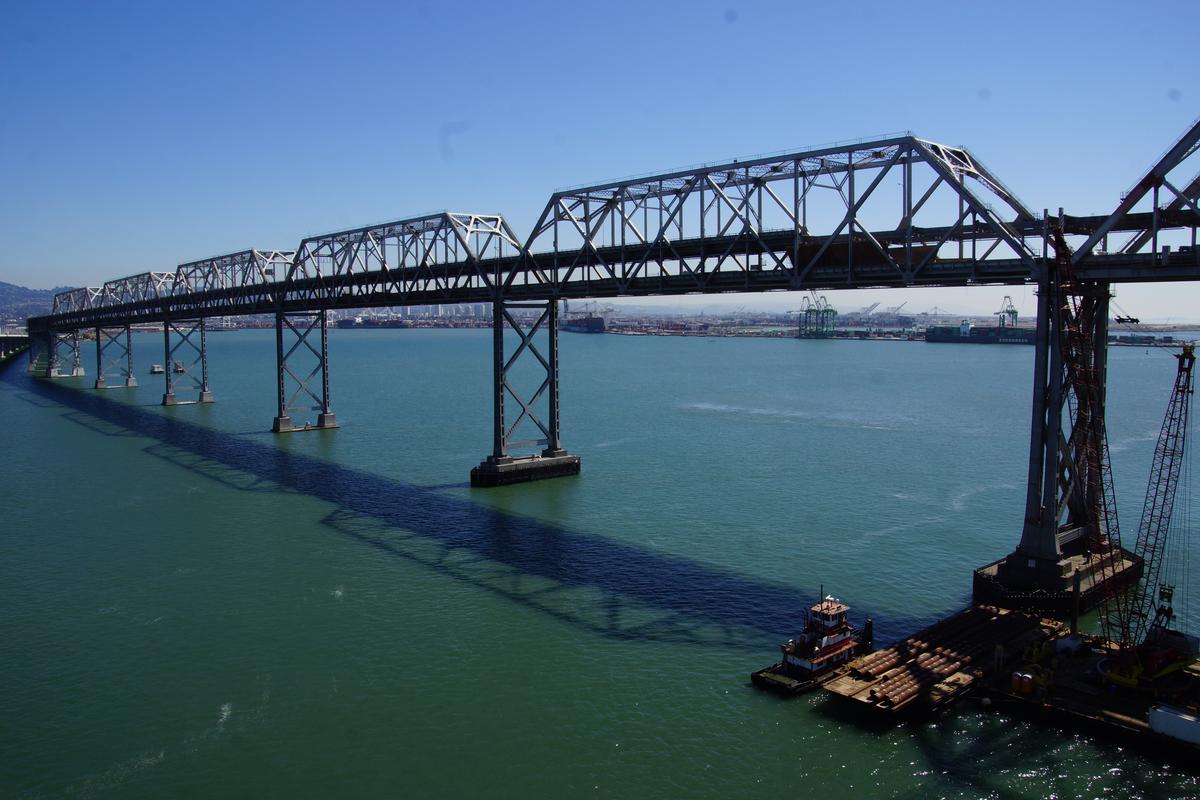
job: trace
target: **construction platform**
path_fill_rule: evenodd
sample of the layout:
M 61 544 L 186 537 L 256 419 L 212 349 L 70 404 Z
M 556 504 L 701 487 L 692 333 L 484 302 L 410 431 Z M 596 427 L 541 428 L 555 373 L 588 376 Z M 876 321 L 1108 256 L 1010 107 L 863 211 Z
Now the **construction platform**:
M 519 458 L 488 458 L 470 472 L 470 483 L 472 487 L 492 487 L 552 478 L 578 475 L 581 470 L 581 457 L 560 451 L 563 455 L 541 456 L 531 456 Z
M 1070 635 L 1031 648 L 1007 681 L 1004 674 L 980 688 L 1005 710 L 1043 722 L 1064 725 L 1164 756 L 1184 756 L 1191 764 L 1200 750 L 1200 666 L 1193 655 L 1163 677 L 1133 688 L 1119 684 L 1105 675 L 1106 666 L 1118 657 L 1116 646 L 1098 637 Z
M 1034 615 L 993 606 L 977 605 L 959 612 L 895 644 L 850 662 L 842 674 L 824 685 L 825 690 L 880 712 L 895 713 L 912 708 L 928 708 L 944 705 L 1005 670 L 1025 653 L 1027 649 L 1062 633 L 1064 626 L 1060 623 Z
M 973 599 L 975 603 L 991 605 L 1065 618 L 1078 611 L 1085 612 L 1099 605 L 1104 598 L 1135 583 L 1141 578 L 1145 566 L 1142 558 L 1123 548 L 1115 561 L 1097 555 L 1087 554 L 1065 555 L 1048 570 L 1022 569 L 1021 556 L 1013 554 L 976 569 L 973 576 Z M 1077 610 L 1074 586 L 1076 575 L 1079 579 L 1079 593 Z

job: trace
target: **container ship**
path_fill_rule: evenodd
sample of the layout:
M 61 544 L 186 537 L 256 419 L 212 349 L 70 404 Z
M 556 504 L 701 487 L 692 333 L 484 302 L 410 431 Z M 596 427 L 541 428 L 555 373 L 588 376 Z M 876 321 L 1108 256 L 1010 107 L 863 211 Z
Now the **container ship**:
M 1036 336 L 1036 329 L 1006 325 L 988 326 L 975 326 L 965 319 L 959 326 L 949 325 L 929 326 L 926 331 L 925 341 L 929 342 L 950 343 L 1008 344 L 1034 345 Z
M 336 322 L 336 327 L 341 329 L 364 328 L 382 328 L 391 329 L 412 327 L 410 323 L 404 319 L 367 317 L 358 316 L 351 319 L 341 319 Z
M 559 325 L 560 331 L 579 333 L 606 333 L 606 322 L 603 316 L 592 314 L 584 315 L 574 315 L 561 319 Z

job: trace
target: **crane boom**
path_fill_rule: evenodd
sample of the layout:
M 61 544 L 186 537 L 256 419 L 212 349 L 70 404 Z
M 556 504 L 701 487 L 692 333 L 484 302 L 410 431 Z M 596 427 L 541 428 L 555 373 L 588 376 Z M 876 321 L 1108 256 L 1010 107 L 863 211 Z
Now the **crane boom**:
M 1125 615 L 1118 628 L 1126 645 L 1135 645 L 1143 642 L 1153 625 L 1166 623 L 1156 609 L 1168 532 L 1174 508 L 1180 473 L 1184 459 L 1191 398 L 1193 390 L 1195 357 L 1192 344 L 1185 344 L 1182 353 L 1176 355 L 1178 365 L 1174 386 L 1154 453 L 1135 550 L 1144 560 L 1143 579 L 1133 591 Z

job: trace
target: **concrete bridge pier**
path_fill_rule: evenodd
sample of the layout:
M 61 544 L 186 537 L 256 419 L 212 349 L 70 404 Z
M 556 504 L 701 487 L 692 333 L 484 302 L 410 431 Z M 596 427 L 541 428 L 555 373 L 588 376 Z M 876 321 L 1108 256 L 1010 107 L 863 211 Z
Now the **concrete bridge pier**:
M 338 424 L 330 405 L 330 390 L 328 362 L 327 313 L 324 309 L 310 312 L 277 312 L 276 317 L 277 384 L 277 413 L 272 425 L 272 431 L 277 433 L 337 428 Z M 315 423 L 295 423 L 290 413 L 298 410 L 319 411 Z M 316 360 L 308 373 L 298 363 L 306 354 Z M 285 339 L 288 331 L 295 339 L 285 351 Z M 319 374 L 319 394 L 312 386 Z M 289 377 L 296 388 L 289 393 Z M 316 344 L 309 338 L 315 335 L 318 340 Z M 297 405 L 311 401 L 314 405 Z
M 138 385 L 135 377 L 131 344 L 131 327 L 127 325 L 115 330 L 101 327 L 95 328 L 96 359 L 96 377 L 94 388 L 99 389 L 109 388 L 106 383 L 105 370 L 106 357 L 110 348 L 118 351 L 115 357 L 107 359 L 109 363 L 117 367 L 117 371 L 124 374 L 123 387 L 132 389 Z
M 193 320 L 164 320 L 164 370 L 165 390 L 161 405 L 168 406 L 187 403 L 210 403 L 215 401 L 209 385 L 205 318 Z M 198 399 L 194 401 L 179 401 L 175 392 L 177 376 L 190 379 L 198 391 Z M 183 354 L 194 353 L 189 362 Z M 194 373 L 198 367 L 199 377 Z
M 580 474 L 581 459 L 563 449 L 560 437 L 559 404 L 558 321 L 557 299 L 541 302 L 510 302 L 499 300 L 493 301 L 493 453 L 471 471 L 471 486 L 487 487 Z M 514 387 L 509 378 L 510 371 L 522 356 L 535 359 L 545 371 L 545 379 L 527 401 Z M 539 439 L 514 442 L 513 437 L 527 420 L 543 435 Z M 506 322 L 520 338 L 520 345 L 506 358 L 504 329 Z M 505 416 L 506 395 L 518 405 L 520 412 L 510 426 Z M 520 309 L 540 312 L 529 327 L 511 311 Z M 512 455 L 511 449 L 542 447 L 540 454 Z M 546 332 L 545 355 L 539 348 L 534 336 L 544 328 Z M 537 406 L 544 395 L 546 399 L 545 421 L 538 415 Z

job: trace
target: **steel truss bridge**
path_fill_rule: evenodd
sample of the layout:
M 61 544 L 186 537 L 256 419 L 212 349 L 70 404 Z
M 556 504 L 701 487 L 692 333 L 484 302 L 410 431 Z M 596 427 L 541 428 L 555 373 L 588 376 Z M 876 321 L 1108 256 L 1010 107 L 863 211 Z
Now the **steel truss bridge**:
M 487 485 L 579 472 L 579 459 L 562 448 L 558 402 L 558 300 L 579 298 L 893 287 L 1035 284 L 1039 298 L 1029 483 L 1024 534 L 1014 557 L 1050 571 L 1065 542 L 1100 524 L 1084 428 L 1094 431 L 1097 416 L 1085 396 L 1082 422 L 1071 360 L 1085 358 L 1102 387 L 1110 282 L 1199 280 L 1200 125 L 1198 120 L 1103 217 L 1032 211 L 971 152 L 905 134 L 556 191 L 524 241 L 498 214 L 446 212 L 305 238 L 295 250 L 251 249 L 60 293 L 49 316 L 29 319 L 30 365 L 51 377 L 82 375 L 81 332 L 91 332 L 96 342 L 96 388 L 113 372 L 133 386 L 130 325 L 161 325 L 164 337 L 164 404 L 177 403 L 177 384 L 191 383 L 200 403 L 213 400 L 208 380 L 206 319 L 259 313 L 275 315 L 278 385 L 276 432 L 295 430 L 290 413 L 302 408 L 319 411 L 316 428 L 336 427 L 328 390 L 327 313 L 334 309 L 485 302 L 493 308 L 493 452 L 472 474 L 474 484 Z M 508 378 L 519 360 L 545 373 L 538 389 L 524 397 Z M 1090 296 L 1085 332 L 1069 299 Z M 539 434 L 533 441 L 515 441 L 522 422 Z M 1081 356 L 1079 336 L 1088 336 L 1097 346 Z M 300 355 L 313 364 L 310 370 L 295 367 Z M 541 454 L 514 456 L 533 447 Z

